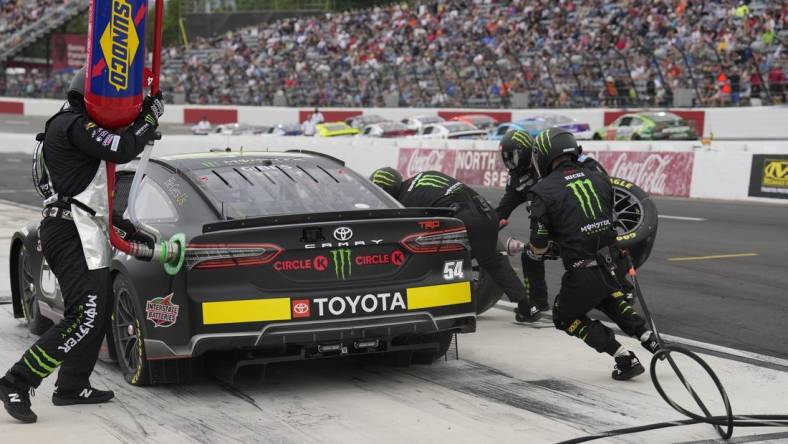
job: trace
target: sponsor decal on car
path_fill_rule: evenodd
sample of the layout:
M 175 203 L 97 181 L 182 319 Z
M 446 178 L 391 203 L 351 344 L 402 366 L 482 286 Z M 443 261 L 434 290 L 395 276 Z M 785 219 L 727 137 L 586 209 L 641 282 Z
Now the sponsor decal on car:
M 174 294 L 173 292 L 168 295 L 163 297 L 155 298 L 146 302 L 146 319 L 150 321 L 154 324 L 154 327 L 161 327 L 165 328 L 174 325 L 177 321 L 179 310 L 179 305 L 174 304 L 172 301 Z
M 377 292 L 362 292 L 346 295 L 322 296 L 311 298 L 300 297 L 206 302 L 202 303 L 203 325 L 211 325 L 254 322 L 285 321 L 310 318 L 315 319 L 347 318 L 357 316 L 394 314 L 417 310 L 472 303 L 471 289 L 468 280 L 451 283 Z
M 337 279 L 344 280 L 352 275 L 352 250 L 348 249 L 336 249 L 330 251 L 331 256 L 331 260 L 334 266 L 334 271 L 336 275 Z
M 292 306 L 292 312 L 293 318 L 307 318 L 311 317 L 310 299 L 293 299 L 291 304 Z
M 427 221 L 419 221 L 418 224 L 422 229 L 429 230 L 435 230 L 440 228 L 440 221 L 438 220 L 429 220 Z

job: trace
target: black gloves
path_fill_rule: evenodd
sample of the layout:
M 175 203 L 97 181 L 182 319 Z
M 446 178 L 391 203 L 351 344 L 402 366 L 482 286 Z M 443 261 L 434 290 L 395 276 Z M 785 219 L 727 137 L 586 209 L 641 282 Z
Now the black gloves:
M 150 110 L 155 116 L 157 120 L 163 115 L 164 109 L 164 103 L 161 92 L 159 92 L 152 96 L 148 96 L 144 99 L 143 106 L 143 111 L 146 109 Z

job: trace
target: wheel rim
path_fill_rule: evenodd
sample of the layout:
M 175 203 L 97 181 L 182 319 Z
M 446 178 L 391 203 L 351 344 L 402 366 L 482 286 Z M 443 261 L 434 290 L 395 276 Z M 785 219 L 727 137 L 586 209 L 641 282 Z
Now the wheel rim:
M 123 365 L 132 373 L 136 371 L 140 365 L 140 357 L 138 352 L 139 334 L 139 327 L 130 293 L 124 288 L 120 288 L 117 294 L 117 306 L 113 318 L 114 332 L 118 342 L 117 353 L 118 360 L 123 362 Z
M 24 247 L 20 250 L 19 257 L 18 273 L 19 275 L 19 289 L 22 301 L 23 313 L 27 322 L 33 320 L 35 315 L 38 311 L 35 295 L 36 281 L 33 275 L 30 271 L 29 262 L 29 256 Z
M 613 208 L 616 221 L 615 227 L 618 234 L 620 235 L 634 231 L 641 225 L 643 218 L 643 206 L 639 199 L 634 196 L 631 192 L 623 188 L 613 187 L 614 193 L 614 204 Z

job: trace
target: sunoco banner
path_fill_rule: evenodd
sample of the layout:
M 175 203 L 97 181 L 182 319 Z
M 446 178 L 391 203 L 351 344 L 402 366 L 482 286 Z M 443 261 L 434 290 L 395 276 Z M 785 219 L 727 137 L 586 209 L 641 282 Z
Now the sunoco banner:
M 694 153 L 674 152 L 588 152 L 594 157 L 599 160 L 611 176 L 618 177 L 634 182 L 650 194 L 658 195 L 688 197 L 690 192 L 694 157 Z M 508 174 L 500 159 L 499 151 L 479 150 L 453 150 L 400 148 L 398 166 L 405 178 L 427 170 L 436 170 L 452 176 L 469 185 L 499 187 L 505 186 Z
M 753 159 L 751 171 L 749 191 L 749 196 L 766 197 L 788 199 L 788 155 L 753 155 Z

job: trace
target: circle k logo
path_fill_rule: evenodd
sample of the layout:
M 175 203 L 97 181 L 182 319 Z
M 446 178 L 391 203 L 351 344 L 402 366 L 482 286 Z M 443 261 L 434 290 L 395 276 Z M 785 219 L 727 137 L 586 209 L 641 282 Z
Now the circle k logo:
M 318 256 L 313 259 L 313 267 L 316 271 L 320 271 L 320 272 L 324 271 L 328 268 L 329 262 L 328 258 L 325 256 Z
M 353 230 L 348 227 L 339 227 L 334 230 L 333 235 L 336 240 L 341 241 L 346 241 L 350 240 L 353 236 Z
M 403 252 L 399 250 L 396 250 L 391 253 L 391 263 L 397 266 L 401 266 L 404 263 L 405 257 Z

